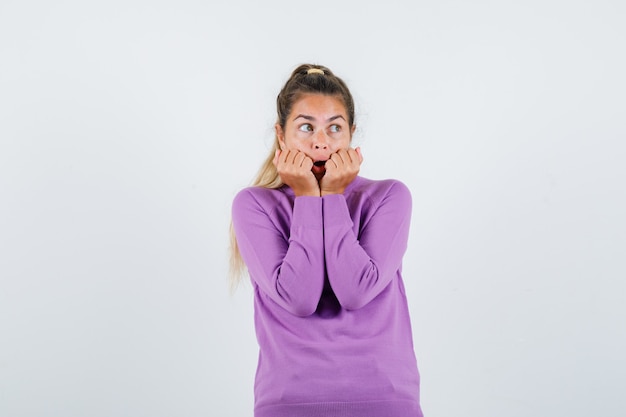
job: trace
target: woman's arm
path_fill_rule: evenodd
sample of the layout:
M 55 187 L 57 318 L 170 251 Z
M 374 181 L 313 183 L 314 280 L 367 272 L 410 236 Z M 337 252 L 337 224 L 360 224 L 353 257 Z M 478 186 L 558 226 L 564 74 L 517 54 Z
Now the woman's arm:
M 332 289 L 343 307 L 351 310 L 361 308 L 377 296 L 398 275 L 407 245 L 412 205 L 410 192 L 406 186 L 399 182 L 394 182 L 386 191 L 385 195 L 377 203 L 374 214 L 362 225 L 359 239 L 355 234 L 347 203 L 343 195 L 339 194 L 324 196 L 323 201 L 325 235 L 324 240 L 327 273 Z
M 240 252 L 252 279 L 263 293 L 286 310 L 297 316 L 308 316 L 315 312 L 323 289 L 324 279 L 324 255 L 323 244 L 322 199 L 318 197 L 295 197 L 290 227 L 288 223 L 290 219 L 277 213 L 277 201 L 261 202 L 265 195 L 247 189 L 242 191 L 235 197 L 232 208 L 233 224 Z

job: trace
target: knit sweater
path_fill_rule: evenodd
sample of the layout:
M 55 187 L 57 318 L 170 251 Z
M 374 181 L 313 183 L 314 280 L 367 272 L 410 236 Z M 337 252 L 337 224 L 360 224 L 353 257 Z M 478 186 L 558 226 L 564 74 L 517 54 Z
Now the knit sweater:
M 254 389 L 255 397 L 254 417 L 422 417 L 419 401 L 419 376 L 414 352 L 408 306 L 401 274 L 402 259 L 407 246 L 411 209 L 411 196 L 407 186 L 396 180 L 375 181 L 357 177 L 343 193 L 320 197 L 296 196 L 288 185 L 277 189 L 250 187 L 239 192 L 234 199 L 232 211 L 233 224 L 240 252 L 248 269 L 254 287 L 255 329 L 260 350 Z

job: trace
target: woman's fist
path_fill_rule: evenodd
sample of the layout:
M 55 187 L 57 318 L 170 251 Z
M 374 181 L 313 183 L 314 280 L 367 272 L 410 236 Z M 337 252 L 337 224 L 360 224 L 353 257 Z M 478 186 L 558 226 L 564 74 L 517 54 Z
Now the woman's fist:
M 361 153 L 360 148 L 349 148 L 340 150 L 330 156 L 330 158 L 325 165 L 326 171 L 320 182 L 320 187 L 321 195 L 334 194 L 339 194 L 343 193 L 345 189 L 354 179 L 358 175 L 363 158 Z
M 297 150 L 276 150 L 273 162 L 283 182 L 292 188 L 296 196 L 320 196 L 320 189 L 317 180 L 311 170 L 313 166 L 313 160 L 302 152 Z

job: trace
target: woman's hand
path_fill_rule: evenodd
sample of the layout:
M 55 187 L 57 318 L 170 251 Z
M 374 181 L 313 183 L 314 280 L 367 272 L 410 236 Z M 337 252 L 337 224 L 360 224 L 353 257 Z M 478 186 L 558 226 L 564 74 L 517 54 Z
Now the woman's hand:
M 312 159 L 302 152 L 295 150 L 284 150 L 286 151 L 276 150 L 273 162 L 283 182 L 293 189 L 295 196 L 320 196 L 320 187 L 312 171 L 313 163 Z
M 330 158 L 325 165 L 326 170 L 324 175 L 320 181 L 320 188 L 322 196 L 330 194 L 340 194 L 344 192 L 346 188 L 354 179 L 358 175 L 363 158 L 359 147 L 355 149 L 352 148 L 340 150 L 330 156 Z

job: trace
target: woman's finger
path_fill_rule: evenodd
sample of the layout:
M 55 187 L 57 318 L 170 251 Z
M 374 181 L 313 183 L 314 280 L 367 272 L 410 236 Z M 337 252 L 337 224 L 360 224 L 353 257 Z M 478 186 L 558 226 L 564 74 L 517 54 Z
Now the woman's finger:
M 332 154 L 330 159 L 334 162 L 337 166 L 338 167 L 345 164 L 345 163 L 346 158 L 341 154 L 347 152 L 344 150 L 340 150 L 333 154 Z
M 356 147 L 358 148 L 355 148 L 355 152 L 356 152 L 358 156 L 359 163 L 360 165 L 363 161 L 363 157 L 362 152 L 360 147 Z
M 281 151 L 278 149 L 276 149 L 274 157 L 272 162 L 274 166 L 277 166 L 279 159 Z

